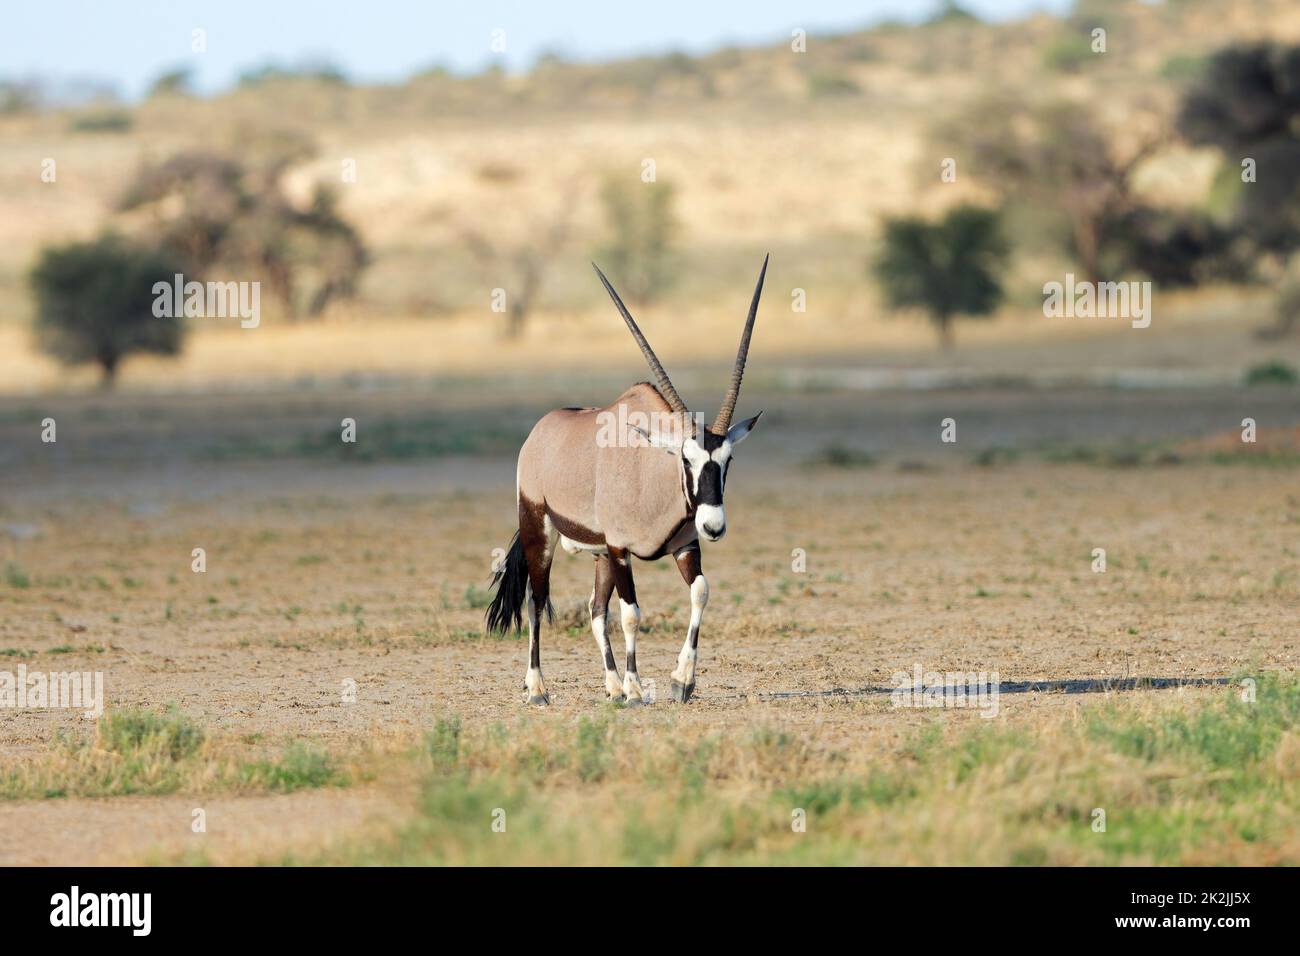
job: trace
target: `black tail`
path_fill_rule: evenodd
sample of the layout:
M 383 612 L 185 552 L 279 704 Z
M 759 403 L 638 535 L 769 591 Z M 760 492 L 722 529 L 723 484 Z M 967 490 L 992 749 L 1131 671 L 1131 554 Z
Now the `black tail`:
M 491 586 L 498 589 L 485 614 L 485 625 L 488 632 L 508 633 L 511 629 L 518 630 L 522 627 L 522 611 L 527 595 L 529 576 L 524 550 L 518 531 L 513 538 L 502 568 L 494 573 Z

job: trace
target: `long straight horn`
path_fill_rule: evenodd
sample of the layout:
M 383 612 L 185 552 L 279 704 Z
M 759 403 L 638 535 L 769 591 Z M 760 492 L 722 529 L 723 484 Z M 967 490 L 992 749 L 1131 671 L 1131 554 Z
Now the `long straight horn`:
M 689 413 L 687 407 L 674 388 L 665 370 L 616 291 L 601 270 L 593 261 L 592 265 L 601 281 L 626 323 L 631 333 L 641 349 L 655 377 L 659 391 L 675 412 L 685 415 Z
M 769 256 L 765 256 L 764 262 L 758 280 L 740 342 L 731 381 L 717 417 L 709 430 L 718 435 L 725 435 L 728 431 L 738 398 L 745 367 L 750 341 L 763 286 Z

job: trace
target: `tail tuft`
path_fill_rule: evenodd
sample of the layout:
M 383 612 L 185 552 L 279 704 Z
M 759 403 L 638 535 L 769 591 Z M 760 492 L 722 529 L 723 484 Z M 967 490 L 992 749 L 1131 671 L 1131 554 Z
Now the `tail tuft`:
M 522 610 L 527 596 L 528 584 L 528 570 L 523 546 L 517 531 L 513 538 L 503 565 L 493 576 L 491 587 L 498 589 L 485 614 L 485 627 L 489 633 L 495 632 L 505 634 L 512 630 L 519 630 L 522 626 Z

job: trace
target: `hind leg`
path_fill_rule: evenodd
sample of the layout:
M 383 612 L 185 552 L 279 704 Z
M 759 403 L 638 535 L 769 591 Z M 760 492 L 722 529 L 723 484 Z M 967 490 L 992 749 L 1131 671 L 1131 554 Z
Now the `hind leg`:
M 608 604 L 615 585 L 610 559 L 607 554 L 596 554 L 595 559 L 595 583 L 589 604 L 592 631 L 602 655 L 605 675 L 605 687 L 609 702 L 619 702 L 625 699 L 606 628 Z
M 640 613 L 636 598 L 630 562 L 631 555 L 627 550 L 610 547 L 608 551 L 611 569 L 620 604 L 620 620 L 625 639 L 626 661 L 623 690 L 627 705 L 632 706 L 643 704 L 643 693 L 637 672 L 636 653 L 636 640 L 639 627 Z
M 523 547 L 528 570 L 531 598 L 529 610 L 529 662 L 525 680 L 525 700 L 528 704 L 543 706 L 551 704 L 544 683 L 540 659 L 540 640 L 541 618 L 549 600 L 549 577 L 556 536 L 543 506 L 530 503 L 521 497 L 519 506 L 520 520 L 520 541 Z

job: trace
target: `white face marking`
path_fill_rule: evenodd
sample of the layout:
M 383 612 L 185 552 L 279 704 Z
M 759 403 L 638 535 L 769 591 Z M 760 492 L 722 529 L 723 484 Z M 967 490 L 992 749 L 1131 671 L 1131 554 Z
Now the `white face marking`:
M 688 464 L 688 472 L 692 481 L 692 491 L 698 495 L 700 478 L 704 465 L 711 461 L 716 462 L 725 475 L 726 465 L 732 453 L 733 447 L 731 442 L 724 440 L 722 444 L 711 453 L 706 452 L 694 439 L 687 439 L 682 446 L 683 454 Z
M 692 439 L 688 439 L 683 445 L 683 453 L 688 465 L 688 472 L 692 481 L 692 491 L 698 495 L 700 475 L 705 464 L 709 461 L 710 457 L 699 444 Z
M 732 443 L 725 440 L 709 454 L 693 439 L 688 439 L 683 445 L 683 455 L 687 463 L 687 470 L 691 480 L 693 493 L 698 496 L 700 480 L 704 466 L 711 461 L 718 465 L 720 472 L 724 473 L 732 451 Z M 722 505 L 696 504 L 695 528 L 706 540 L 715 541 L 722 537 L 726 529 L 725 514 Z M 719 474 L 720 492 L 725 491 L 723 474 Z
M 700 534 L 708 540 L 713 541 L 719 540 L 725 532 L 726 524 L 724 509 L 718 506 L 708 505 L 697 505 L 695 520 L 696 527 Z

